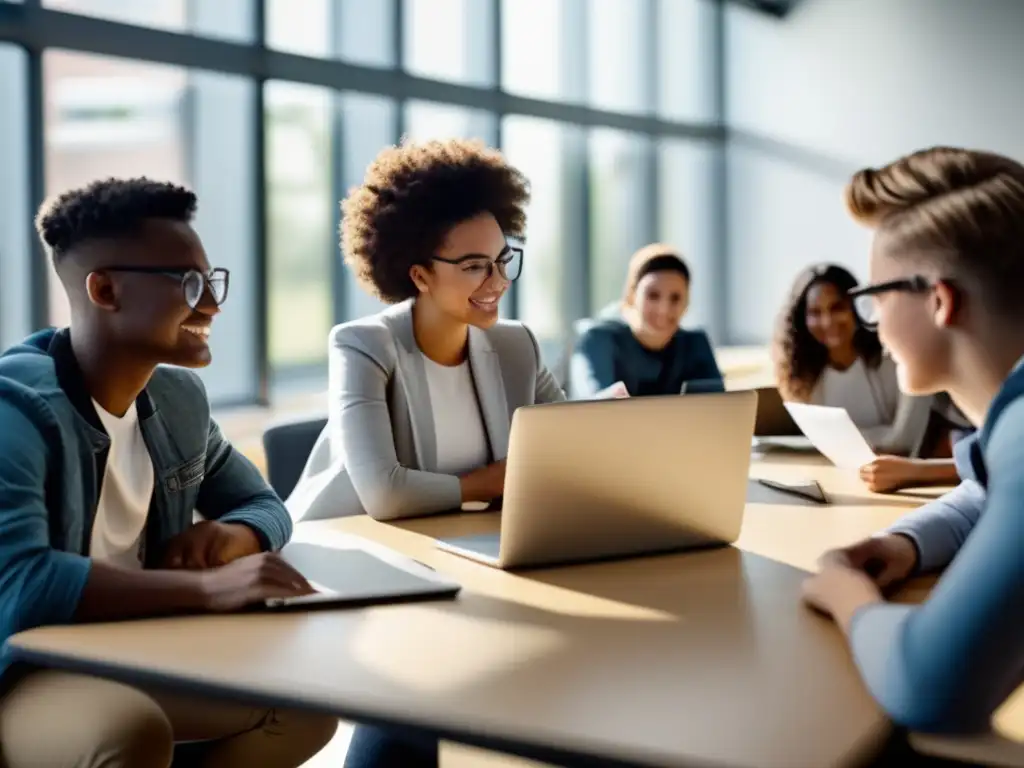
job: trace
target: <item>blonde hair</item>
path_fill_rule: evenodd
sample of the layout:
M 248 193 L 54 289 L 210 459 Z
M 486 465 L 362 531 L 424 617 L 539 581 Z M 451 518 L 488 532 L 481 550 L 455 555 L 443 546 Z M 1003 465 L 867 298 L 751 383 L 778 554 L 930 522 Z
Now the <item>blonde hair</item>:
M 876 229 L 887 253 L 894 258 L 918 260 L 938 266 L 944 277 L 966 288 L 973 287 L 989 311 L 1014 317 L 1024 313 L 1024 166 L 1014 160 L 992 153 L 947 147 L 934 147 L 905 156 L 882 168 L 861 170 L 853 176 L 845 191 L 846 206 L 856 220 Z

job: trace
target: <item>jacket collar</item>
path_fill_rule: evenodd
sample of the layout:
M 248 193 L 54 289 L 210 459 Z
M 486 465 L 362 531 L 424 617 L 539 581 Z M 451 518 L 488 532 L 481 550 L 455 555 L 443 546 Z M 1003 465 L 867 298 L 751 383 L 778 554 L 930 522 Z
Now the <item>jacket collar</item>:
M 412 319 L 412 301 L 405 301 L 388 312 L 396 344 L 396 362 L 399 374 L 403 380 L 410 410 L 413 438 L 420 465 L 425 471 L 437 471 L 436 435 L 423 354 L 416 343 Z M 505 459 L 508 449 L 510 419 L 499 357 L 492 345 L 485 330 L 469 326 L 468 355 L 470 368 L 493 460 Z
M 104 438 L 98 442 L 105 442 L 106 432 L 97 414 L 90 395 L 87 389 L 84 377 L 73 351 L 69 329 L 64 328 L 55 332 L 47 347 L 47 353 L 53 359 L 55 372 L 59 386 L 78 413 L 98 436 Z M 157 410 L 147 390 L 143 390 L 135 401 L 140 421 L 152 416 Z

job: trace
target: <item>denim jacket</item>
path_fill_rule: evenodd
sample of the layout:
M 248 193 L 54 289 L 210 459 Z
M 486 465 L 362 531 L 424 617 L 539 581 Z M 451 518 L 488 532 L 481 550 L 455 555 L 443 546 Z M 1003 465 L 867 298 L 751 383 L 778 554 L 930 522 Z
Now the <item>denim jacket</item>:
M 110 441 L 97 415 L 71 348 L 69 330 L 40 331 L 0 356 L 0 643 L 17 632 L 38 626 L 72 622 L 90 570 L 89 546 Z M 213 420 L 203 384 L 192 371 L 160 366 L 136 402 L 140 428 L 154 467 L 154 488 L 142 544 L 144 567 L 155 567 L 168 540 L 191 526 L 195 510 L 207 519 L 246 524 L 253 528 L 265 549 L 280 549 L 291 536 L 291 518 L 254 465 L 232 447 Z

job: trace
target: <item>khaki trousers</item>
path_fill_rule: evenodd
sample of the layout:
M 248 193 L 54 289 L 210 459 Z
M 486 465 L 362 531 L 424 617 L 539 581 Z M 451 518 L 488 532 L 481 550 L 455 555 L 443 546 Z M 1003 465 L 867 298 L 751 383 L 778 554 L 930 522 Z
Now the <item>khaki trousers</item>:
M 256 766 L 271 768 L 297 768 L 322 749 L 332 738 L 339 722 L 335 718 L 283 710 L 250 707 L 192 698 L 152 690 L 144 691 L 119 683 L 88 676 L 52 670 L 38 670 L 15 678 L 0 697 L 0 765 L 4 768 L 168 768 L 174 759 L 175 742 L 206 742 L 186 747 L 196 757 L 188 765 L 230 768 Z

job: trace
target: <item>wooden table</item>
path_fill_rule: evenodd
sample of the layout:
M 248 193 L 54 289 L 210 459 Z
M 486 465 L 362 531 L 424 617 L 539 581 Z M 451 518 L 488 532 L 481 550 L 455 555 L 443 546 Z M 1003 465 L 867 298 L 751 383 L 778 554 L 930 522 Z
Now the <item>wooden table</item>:
M 11 638 L 11 651 L 34 662 L 83 670 L 139 684 L 170 684 L 199 693 L 327 711 L 346 719 L 402 725 L 466 744 L 551 762 L 585 755 L 601 765 L 783 767 L 857 764 L 877 750 L 890 728 L 865 691 L 836 628 L 798 603 L 799 584 L 820 553 L 883 528 L 922 500 L 871 496 L 856 480 L 815 458 L 768 457 L 753 464 L 752 475 L 787 479 L 816 476 L 834 499 L 829 507 L 806 504 L 753 483 L 741 536 L 735 548 L 509 574 L 439 551 L 429 538 L 495 530 L 496 514 L 454 515 L 385 525 L 364 517 L 300 525 L 295 538 L 351 547 L 353 535 L 397 550 L 459 580 L 466 589 L 453 601 L 291 614 L 212 616 L 37 629 Z

